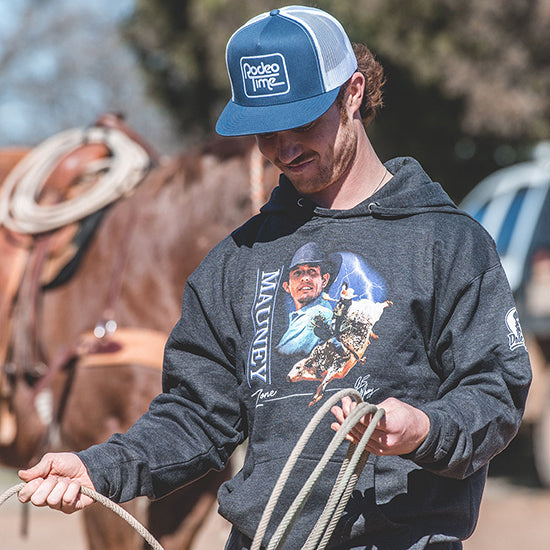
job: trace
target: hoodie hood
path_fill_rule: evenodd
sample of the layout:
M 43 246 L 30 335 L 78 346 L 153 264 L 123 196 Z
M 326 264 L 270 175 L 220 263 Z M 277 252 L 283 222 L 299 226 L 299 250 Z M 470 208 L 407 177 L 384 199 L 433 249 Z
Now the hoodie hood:
M 351 209 L 345 210 L 336 210 L 319 207 L 311 200 L 300 195 L 284 175 L 280 176 L 279 185 L 272 193 L 269 201 L 262 207 L 261 212 L 267 215 L 285 215 L 294 218 L 310 218 L 315 216 L 337 218 L 345 218 L 369 215 L 386 218 L 399 218 L 429 211 L 451 211 L 458 212 L 457 207 L 438 183 L 432 181 L 416 160 L 410 157 L 400 157 L 386 162 L 385 166 L 393 176 L 391 180 L 373 195 Z

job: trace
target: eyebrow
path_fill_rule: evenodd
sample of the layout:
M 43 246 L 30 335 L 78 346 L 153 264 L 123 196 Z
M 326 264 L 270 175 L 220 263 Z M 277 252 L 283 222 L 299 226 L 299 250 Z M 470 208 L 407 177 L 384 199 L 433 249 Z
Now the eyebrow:
M 314 269 L 319 268 L 320 271 L 321 267 L 320 264 L 299 264 L 299 265 L 295 267 L 290 270 L 290 273 L 292 273 L 299 270 L 310 269 Z

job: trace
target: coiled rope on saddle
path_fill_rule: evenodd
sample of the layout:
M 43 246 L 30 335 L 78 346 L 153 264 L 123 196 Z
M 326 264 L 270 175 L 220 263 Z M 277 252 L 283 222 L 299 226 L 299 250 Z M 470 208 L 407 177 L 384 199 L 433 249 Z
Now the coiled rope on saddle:
M 343 512 L 370 454 L 365 448 L 378 423 L 385 413 L 383 409 L 362 401 L 361 395 L 353 389 L 344 389 L 332 396 L 315 414 L 299 439 L 281 473 L 265 508 L 252 543 L 251 550 L 259 550 L 272 515 L 292 470 L 311 436 L 320 422 L 333 406 L 345 396 L 353 397 L 358 404 L 348 416 L 334 436 L 322 457 L 291 505 L 267 545 L 265 550 L 277 550 L 282 548 L 299 515 L 328 462 L 355 425 L 363 416 L 372 414 L 372 418 L 359 443 L 350 443 L 332 491 L 327 500 L 324 510 L 310 533 L 302 550 L 324 550 Z M 81 487 L 81 492 L 105 506 L 121 517 L 139 533 L 154 550 L 164 550 L 161 546 L 140 522 L 118 505 L 102 495 L 85 487 Z M 20 491 L 27 484 L 21 483 L 9 489 L 0 496 L 0 506 L 9 498 Z
M 118 515 L 139 533 L 150 546 L 154 550 L 164 550 L 160 544 L 141 523 L 123 508 L 106 497 L 86 487 L 81 487 L 80 492 L 98 502 Z M 0 506 L 12 496 L 16 494 L 25 487 L 26 483 L 21 483 L 12 487 L 0 496 Z
M 150 165 L 150 157 L 143 147 L 133 140 L 123 132 L 113 128 L 95 126 L 87 129 L 76 128 L 61 132 L 47 139 L 32 150 L 17 164 L 4 181 L 0 195 L 0 224 L 14 231 L 29 234 L 41 233 L 62 227 L 79 220 L 101 209 L 132 190 L 141 182 Z M 92 163 L 88 166 L 88 174 L 98 177 L 97 182 L 80 194 L 57 204 L 41 205 L 37 203 L 38 196 L 48 177 L 64 155 L 82 145 L 91 143 L 103 143 L 110 149 L 110 156 Z

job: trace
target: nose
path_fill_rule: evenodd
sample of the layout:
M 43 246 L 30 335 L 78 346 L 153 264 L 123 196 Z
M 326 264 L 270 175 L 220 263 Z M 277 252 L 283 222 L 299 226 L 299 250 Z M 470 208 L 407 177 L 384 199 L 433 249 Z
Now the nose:
M 277 137 L 277 155 L 280 161 L 284 164 L 289 164 L 291 163 L 302 154 L 303 150 L 301 145 L 294 132 L 289 130 L 278 132 Z

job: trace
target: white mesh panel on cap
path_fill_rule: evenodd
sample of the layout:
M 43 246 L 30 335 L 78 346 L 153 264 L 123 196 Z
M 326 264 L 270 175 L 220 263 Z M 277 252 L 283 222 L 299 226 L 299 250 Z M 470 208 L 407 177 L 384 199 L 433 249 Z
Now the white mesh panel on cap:
M 357 67 L 356 58 L 349 40 L 341 24 L 329 14 L 313 8 L 290 6 L 281 9 L 281 14 L 293 19 L 306 28 L 315 44 L 319 57 L 326 92 L 340 86 L 349 79 Z

